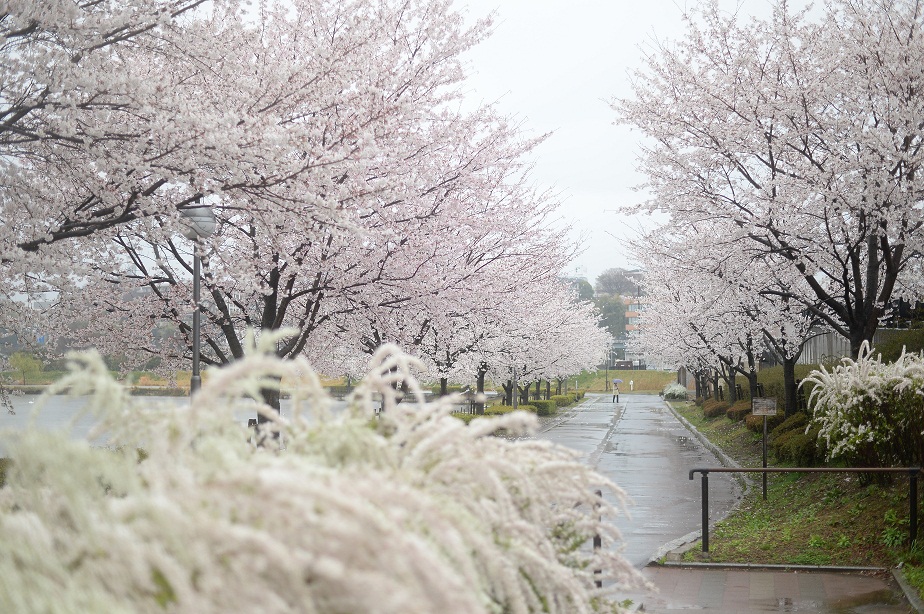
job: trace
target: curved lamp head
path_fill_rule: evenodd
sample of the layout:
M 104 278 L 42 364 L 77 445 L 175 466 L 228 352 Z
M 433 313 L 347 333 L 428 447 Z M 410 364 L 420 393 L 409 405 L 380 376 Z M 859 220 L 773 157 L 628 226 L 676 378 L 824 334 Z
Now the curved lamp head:
M 187 239 L 194 240 L 206 238 L 210 236 L 214 233 L 216 226 L 216 219 L 211 208 L 207 206 L 197 206 L 180 210 L 181 217 L 183 218 L 183 234 Z

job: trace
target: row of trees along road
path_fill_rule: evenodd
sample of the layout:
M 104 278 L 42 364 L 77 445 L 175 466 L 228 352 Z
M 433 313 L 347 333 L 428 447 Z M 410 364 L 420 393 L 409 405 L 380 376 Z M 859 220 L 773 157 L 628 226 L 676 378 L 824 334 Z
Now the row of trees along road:
M 236 0 L 118 0 L 83 3 L 61 0 L 37 2 L 14 1 L 0 18 L 3 108 L 0 112 L 0 255 L 2 259 L 4 325 L 23 331 L 36 329 L 139 361 L 156 354 L 165 370 L 188 365 L 191 349 L 193 244 L 182 237 L 181 211 L 206 204 L 217 217 L 217 232 L 199 245 L 203 259 L 203 363 L 216 366 L 241 358 L 247 330 L 293 329 L 276 350 L 281 358 L 304 354 L 323 372 L 359 374 L 368 354 L 385 342 L 396 342 L 423 358 L 435 377 L 507 377 L 513 366 L 528 377 L 562 377 L 600 362 L 608 340 L 589 309 L 578 304 L 557 275 L 572 253 L 549 218 L 558 203 L 531 187 L 524 159 L 538 144 L 488 106 L 465 111 L 462 54 L 487 36 L 490 20 L 467 24 L 448 0 L 299 0 L 260 3 L 249 9 Z M 53 306 L 39 314 L 22 296 L 54 297 Z M 177 333 L 165 340 L 150 333 L 170 321 Z M 278 407 L 278 397 L 267 391 L 267 401 Z
M 741 368 L 751 376 L 750 363 L 763 340 L 787 367 L 787 413 L 794 410 L 795 388 L 790 369 L 812 324 L 835 331 L 849 340 L 854 357 L 864 340 L 870 340 L 893 299 L 920 297 L 924 142 L 924 98 L 919 94 L 924 78 L 924 6 L 912 0 L 831 0 L 823 11 L 793 10 L 790 2 L 776 2 L 770 17 L 747 20 L 721 12 L 714 1 L 690 16 L 686 38 L 652 46 L 634 83 L 634 97 L 613 102 L 622 120 L 648 138 L 640 160 L 652 198 L 639 208 L 668 212 L 670 224 L 640 241 L 636 254 L 648 269 L 647 290 L 652 308 L 644 326 L 646 345 L 698 370 L 718 363 L 725 372 Z

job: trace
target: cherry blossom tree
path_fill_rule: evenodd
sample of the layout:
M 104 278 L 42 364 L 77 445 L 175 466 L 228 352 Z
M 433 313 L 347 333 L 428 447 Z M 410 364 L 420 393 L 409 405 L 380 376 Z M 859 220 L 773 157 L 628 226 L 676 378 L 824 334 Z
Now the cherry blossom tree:
M 688 19 L 688 35 L 677 43 L 656 45 L 646 57 L 647 67 L 636 75 L 635 98 L 614 102 L 623 122 L 636 127 L 650 140 L 642 152 L 642 166 L 653 198 L 642 209 L 665 209 L 676 225 L 725 220 L 727 250 L 746 249 L 792 269 L 804 282 L 780 292 L 849 340 L 854 355 L 873 334 L 905 270 L 919 258 L 922 229 L 921 123 L 924 105 L 916 94 L 924 64 L 924 43 L 920 30 L 922 5 L 911 0 L 832 0 L 822 18 L 813 22 L 805 12 L 793 12 L 785 1 L 776 4 L 772 17 L 744 22 L 735 15 L 723 15 L 714 1 Z
M 644 263 L 655 294 L 660 302 L 655 310 L 667 310 L 668 316 L 644 317 L 646 335 L 660 326 L 669 326 L 670 335 L 683 337 L 692 333 L 716 358 L 726 371 L 735 371 L 748 379 L 751 397 L 756 396 L 758 358 L 764 349 L 769 349 L 784 367 L 784 406 L 788 415 L 797 411 L 796 396 L 797 391 L 794 368 L 806 340 L 817 333 L 816 320 L 801 304 L 790 300 L 793 289 L 805 282 L 783 263 L 775 262 L 767 254 L 749 257 L 746 250 L 728 251 L 723 239 L 722 223 L 700 223 L 680 229 L 663 228 L 652 232 L 636 242 L 633 247 L 636 258 Z M 679 285 L 685 288 L 685 301 L 705 307 L 682 316 L 683 306 L 672 304 L 681 297 L 675 290 Z M 694 344 L 693 363 L 703 362 Z M 722 326 L 706 333 L 716 321 Z
M 484 35 L 484 22 L 467 31 L 446 2 L 261 2 L 249 11 L 235 0 L 183 0 L 75 2 L 55 0 L 47 3 L 14 2 L 2 17 L 3 97 L 6 102 L 0 126 L 0 145 L 4 152 L 3 259 L 7 261 L 64 239 L 84 236 L 143 217 L 164 214 L 168 219 L 206 193 L 246 194 L 260 201 L 262 214 L 286 211 L 345 222 L 337 213 L 348 196 L 373 188 L 355 165 L 375 158 L 376 130 L 406 113 L 409 105 L 437 101 L 441 87 L 459 80 L 459 64 L 451 59 Z M 299 188 L 299 181 L 324 186 L 323 198 Z
M 375 24 L 341 19 L 344 9 L 306 0 L 276 14 L 264 6 L 255 26 L 226 14 L 209 13 L 196 22 L 202 28 L 235 27 L 238 39 L 224 57 L 218 91 L 229 98 L 224 107 L 247 119 L 257 91 L 226 88 L 223 74 L 250 57 L 246 49 L 257 43 L 263 57 L 248 79 L 273 80 L 284 65 L 293 82 L 314 91 L 287 93 L 279 83 L 278 106 L 298 115 L 289 119 L 300 139 L 277 140 L 277 147 L 307 166 L 264 189 L 207 179 L 198 192 L 174 179 L 149 198 L 154 203 L 171 196 L 192 199 L 211 188 L 207 203 L 219 220 L 216 234 L 198 247 L 204 258 L 204 363 L 218 365 L 242 358 L 245 331 L 289 328 L 299 332 L 276 346 L 278 356 L 308 355 L 321 368 L 356 373 L 363 356 L 387 341 L 430 350 L 436 374 L 447 375 L 462 353 L 473 352 L 485 336 L 502 336 L 512 324 L 524 338 L 538 340 L 555 320 L 538 320 L 533 328 L 524 327 L 533 300 L 570 304 L 566 291 L 554 281 L 571 253 L 549 221 L 556 202 L 531 188 L 523 158 L 540 140 L 527 139 L 490 109 L 459 111 L 459 54 L 477 39 L 481 30 L 465 31 L 446 2 L 393 6 L 354 2 L 356 10 L 379 11 Z M 44 326 L 107 352 L 133 352 L 161 357 L 166 369 L 185 363 L 191 344 L 191 273 L 194 248 L 177 234 L 179 221 L 167 202 L 164 211 L 97 231 L 81 244 L 80 259 L 53 286 L 59 297 Z M 554 286 L 545 297 L 525 298 L 501 317 L 474 316 L 472 306 L 497 310 L 506 288 L 522 280 L 537 288 Z M 559 351 L 543 360 L 587 364 L 585 349 L 549 344 Z M 315 78 L 300 74 L 315 56 L 333 58 Z M 155 323 L 172 322 L 177 335 L 167 339 L 150 334 Z M 572 310 L 571 317 L 593 322 L 588 312 Z M 73 330 L 74 312 L 82 314 L 82 328 Z M 111 335 L 114 321 L 125 334 Z M 584 358 L 564 357 L 565 348 Z M 61 242 L 52 241 L 41 250 L 56 248 Z M 315 14 L 316 3 L 329 13 Z M 207 173 L 225 172 L 209 165 Z

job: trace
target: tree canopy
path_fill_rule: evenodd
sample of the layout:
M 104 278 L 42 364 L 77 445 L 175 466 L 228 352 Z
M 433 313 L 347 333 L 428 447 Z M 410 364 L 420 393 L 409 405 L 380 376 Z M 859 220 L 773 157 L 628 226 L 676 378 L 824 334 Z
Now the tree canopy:
M 736 14 L 724 14 L 714 1 L 689 16 L 687 36 L 673 43 L 656 44 L 646 56 L 646 66 L 635 75 L 634 97 L 614 102 L 622 120 L 649 138 L 640 158 L 652 198 L 640 208 L 668 212 L 671 227 L 717 224 L 723 232 L 703 242 L 702 251 L 719 250 L 725 258 L 772 261 L 775 267 L 789 269 L 803 282 L 775 289 L 779 298 L 794 302 L 849 340 L 855 355 L 864 340 L 870 340 L 892 297 L 918 295 L 920 275 L 905 275 L 920 266 L 924 147 L 924 100 L 917 94 L 924 74 L 924 40 L 921 28 L 923 6 L 912 0 L 833 0 L 822 17 L 814 21 L 806 11 L 793 12 L 785 1 L 776 3 L 771 18 L 745 20 Z
M 465 353 L 494 361 L 530 362 L 535 346 L 561 353 L 543 361 L 550 370 L 595 365 L 605 345 L 593 337 L 584 348 L 556 343 L 551 324 L 581 317 L 580 330 L 594 327 L 594 313 L 579 307 L 557 278 L 573 250 L 552 223 L 557 200 L 532 186 L 527 158 L 543 137 L 531 138 L 489 106 L 469 110 L 461 103 L 465 80 L 463 54 L 488 34 L 489 19 L 469 25 L 447 0 L 298 0 L 262 3 L 250 10 L 237 0 L 106 0 L 86 3 L 52 0 L 40 9 L 21 0 L 0 18 L 4 108 L 0 117 L 0 250 L 4 323 L 23 332 L 32 327 L 141 362 L 156 354 L 165 370 L 187 362 L 192 348 L 191 311 L 203 309 L 203 361 L 220 365 L 242 358 L 246 331 L 290 330 L 275 350 L 281 358 L 305 354 L 330 372 L 358 372 L 377 346 L 392 341 L 419 353 L 435 371 L 444 372 Z M 217 232 L 195 244 L 184 238 L 182 212 L 203 205 L 214 211 Z M 544 299 L 503 300 L 509 286 L 523 281 L 545 292 L 546 307 L 537 311 L 533 303 Z M 202 255 L 204 299 L 192 304 L 193 255 Z M 38 314 L 21 296 L 51 298 L 53 307 Z M 491 346 L 503 331 L 531 342 Z M 172 322 L 173 337 L 152 333 Z M 76 312 L 88 325 L 74 329 Z

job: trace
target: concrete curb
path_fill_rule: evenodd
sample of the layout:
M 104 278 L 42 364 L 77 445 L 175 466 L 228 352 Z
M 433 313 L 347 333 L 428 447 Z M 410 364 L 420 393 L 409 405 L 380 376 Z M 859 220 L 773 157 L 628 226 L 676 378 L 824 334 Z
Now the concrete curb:
M 811 572 L 838 573 L 887 573 L 889 569 L 873 567 L 832 566 L 773 564 L 729 563 L 689 562 L 673 562 L 669 561 L 658 565 L 662 567 L 700 569 L 748 570 L 753 571 L 788 571 Z
M 924 614 L 924 603 L 919 597 L 916 590 L 907 582 L 901 569 L 899 568 L 893 568 L 891 571 L 893 577 L 903 592 L 908 602 L 915 610 L 919 614 Z

